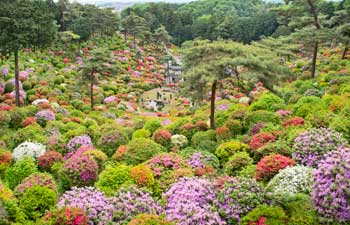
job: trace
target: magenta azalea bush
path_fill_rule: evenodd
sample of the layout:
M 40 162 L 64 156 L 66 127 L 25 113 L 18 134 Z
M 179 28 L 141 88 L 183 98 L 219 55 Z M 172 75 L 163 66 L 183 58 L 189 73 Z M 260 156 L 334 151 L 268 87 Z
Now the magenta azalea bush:
M 217 225 L 226 224 L 224 220 L 222 220 L 218 212 L 214 209 L 213 205 L 216 200 L 216 194 L 215 185 L 211 182 L 209 180 L 197 178 L 181 178 L 178 182 L 174 183 L 167 192 L 162 195 L 166 201 L 165 207 L 166 219 L 180 225 L 204 224 L 209 225 Z
M 159 215 L 163 213 L 163 210 L 160 204 L 152 198 L 149 192 L 144 191 L 132 186 L 128 188 L 121 188 L 113 201 L 114 201 L 114 205 L 115 209 L 113 222 L 118 225 L 125 224 L 131 220 L 139 214 L 145 213 L 148 214 L 152 214 Z
M 76 155 L 64 162 L 63 166 L 60 171 L 60 175 L 65 187 L 81 186 L 92 185 L 96 180 L 98 173 L 99 168 L 97 162 L 93 160 L 93 158 L 87 155 Z
M 65 192 L 61 197 L 58 202 L 58 207 L 61 208 L 65 207 L 78 208 L 83 209 L 87 215 L 89 219 L 89 224 L 103 225 L 107 225 L 111 222 L 113 218 L 114 208 L 113 204 L 114 200 L 106 197 L 103 193 L 92 187 L 80 187 L 82 188 L 73 187 L 72 190 Z
M 215 202 L 219 210 L 220 215 L 230 224 L 239 224 L 240 219 L 257 206 L 265 202 L 262 188 L 255 180 L 241 177 L 227 179 L 224 183 L 222 188 L 218 192 L 218 196 Z
M 324 159 L 320 161 L 316 170 L 313 175 L 314 181 L 313 190 L 311 194 L 313 200 L 316 207 L 317 212 L 324 217 L 335 221 L 350 222 L 350 149 L 348 148 L 339 148 L 337 151 L 333 151 L 327 154 Z
M 315 128 L 310 130 L 299 135 L 294 141 L 293 149 L 294 148 L 293 158 L 297 161 L 304 165 L 312 167 L 317 167 L 318 162 L 323 159 L 325 154 L 331 151 L 338 149 L 339 147 L 343 147 L 347 145 L 346 141 L 341 134 L 331 129 L 327 128 Z

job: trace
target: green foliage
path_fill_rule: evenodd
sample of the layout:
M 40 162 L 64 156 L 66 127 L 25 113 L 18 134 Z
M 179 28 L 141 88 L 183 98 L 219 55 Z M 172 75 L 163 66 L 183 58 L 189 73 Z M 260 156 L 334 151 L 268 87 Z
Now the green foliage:
M 151 132 L 148 130 L 144 129 L 140 129 L 138 130 L 137 130 L 133 133 L 132 138 L 132 139 L 143 138 L 149 138 L 151 136 Z
M 13 189 L 25 178 L 34 173 L 38 171 L 37 166 L 34 160 L 30 157 L 27 157 L 15 162 L 13 166 L 10 167 L 7 174 L 6 179 L 10 188 Z
M 224 169 L 226 174 L 230 176 L 237 176 L 243 168 L 248 166 L 252 164 L 253 163 L 253 159 L 251 158 L 247 152 L 239 152 L 235 153 L 231 156 L 229 158 L 225 165 Z
M 19 202 L 19 206 L 25 213 L 30 219 L 36 220 L 40 218 L 44 215 L 45 211 L 50 209 L 50 208 L 55 206 L 57 199 L 56 193 L 52 190 L 46 187 L 35 186 L 26 190 Z
M 101 137 L 98 141 L 98 147 L 102 150 L 109 156 L 111 156 L 119 146 L 127 143 L 128 139 L 127 132 L 122 128 L 115 127 L 115 129 L 107 132 L 103 133 Z
M 256 168 L 256 165 L 249 165 L 245 167 L 239 172 L 239 176 L 248 178 L 252 178 L 253 180 Z
M 238 141 L 231 141 L 229 142 L 223 143 L 219 145 L 215 152 L 215 153 L 218 157 L 222 163 L 226 163 L 232 155 L 233 156 L 235 153 L 240 152 L 244 152 L 249 150 L 249 149 L 248 145 Z
M 274 112 L 280 109 L 283 109 L 280 107 L 284 105 L 284 100 L 277 96 L 269 92 L 265 92 L 258 98 L 259 99 L 252 104 L 251 104 L 249 108 L 251 111 L 264 110 L 270 111 Z
M 145 161 L 151 158 L 155 155 L 165 151 L 166 149 L 162 146 L 156 143 L 152 140 L 143 138 L 140 138 L 132 140 L 127 144 L 127 149 L 125 154 L 123 156 L 123 161 L 129 165 L 136 165 Z
M 191 140 L 193 147 L 203 150 L 213 153 L 214 153 L 216 148 L 217 148 L 216 135 L 215 131 L 213 130 L 208 130 L 206 131 L 202 131 L 198 132 L 193 135 Z
M 246 128 L 250 128 L 253 125 L 259 122 L 263 122 L 276 124 L 280 124 L 282 117 L 277 114 L 268 111 L 262 110 L 257 110 L 259 111 L 249 112 L 244 119 L 244 123 Z
M 308 116 L 309 114 L 313 112 L 325 110 L 326 108 L 325 102 L 320 98 L 315 96 L 307 96 L 299 99 L 295 105 L 293 107 L 293 114 L 297 116 L 304 117 Z
M 151 132 L 152 133 L 158 129 L 158 128 L 162 127 L 161 122 L 159 119 L 149 119 L 151 120 L 147 120 L 143 128 Z
M 312 204 L 312 200 L 311 199 L 308 195 L 304 194 L 295 194 L 297 195 L 290 196 L 286 196 L 286 198 L 277 203 L 280 204 L 285 210 L 289 218 L 287 225 L 293 225 L 306 224 L 315 225 L 320 224 L 320 222 L 318 216 L 314 207 Z
M 35 123 L 34 123 L 30 125 L 25 127 L 25 128 L 20 129 L 13 138 L 12 141 L 13 142 L 9 145 L 13 148 L 25 141 L 34 140 L 37 142 L 42 143 L 46 143 L 48 138 L 44 135 L 44 130 L 39 124 Z
M 343 134 L 343 135 L 346 139 L 350 140 L 350 120 L 348 117 L 340 116 L 336 116 L 331 122 L 329 127 L 334 130 Z
M 98 178 L 97 182 L 95 184 L 96 187 L 108 195 L 112 195 L 117 192 L 119 188 L 125 185 L 129 185 L 133 183 L 133 182 L 130 176 L 130 167 L 125 165 L 117 165 L 115 166 L 109 166 L 103 171 L 101 173 Z
M 287 220 L 287 217 L 285 213 L 282 208 L 278 207 L 264 205 L 260 205 L 251 211 L 245 216 L 244 216 L 240 222 L 240 224 L 244 225 L 248 225 L 255 222 L 256 223 L 261 220 L 258 219 L 264 218 L 262 223 L 272 225 L 276 225 L 285 224 Z

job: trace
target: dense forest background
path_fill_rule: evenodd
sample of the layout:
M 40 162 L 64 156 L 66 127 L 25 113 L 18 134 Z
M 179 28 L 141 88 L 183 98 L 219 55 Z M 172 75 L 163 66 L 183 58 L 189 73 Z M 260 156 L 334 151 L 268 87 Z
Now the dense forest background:
M 222 39 L 233 39 L 231 40 L 247 43 L 264 37 L 271 36 L 278 37 L 282 35 L 288 35 L 293 32 L 293 28 L 288 27 L 288 21 L 279 19 L 278 14 L 275 9 L 283 5 L 283 3 L 277 3 L 265 2 L 261 0 L 204 0 L 200 1 L 196 1 L 185 4 L 159 3 L 151 3 L 137 4 L 132 7 L 125 9 L 121 14 L 122 19 L 134 14 L 145 19 L 151 31 L 156 30 L 160 25 L 164 25 L 166 29 L 173 38 L 173 43 L 180 44 L 188 40 L 192 40 L 198 38 L 213 40 Z M 319 13 L 323 14 L 329 17 L 333 16 L 335 11 L 344 8 L 343 4 L 330 1 L 322 1 L 318 7 Z

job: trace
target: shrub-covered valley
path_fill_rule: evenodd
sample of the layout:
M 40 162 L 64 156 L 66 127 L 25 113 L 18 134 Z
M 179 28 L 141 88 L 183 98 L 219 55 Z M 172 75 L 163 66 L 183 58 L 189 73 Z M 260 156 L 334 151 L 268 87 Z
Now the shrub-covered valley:
M 83 225 L 286 225 L 350 224 L 350 65 L 348 49 L 350 38 L 350 1 L 344 0 L 335 2 L 323 0 L 294 0 L 277 3 L 269 3 L 258 0 L 199 0 L 184 4 L 158 3 L 137 4 L 121 12 L 62 0 L 1 0 L 0 25 L 0 224 Z

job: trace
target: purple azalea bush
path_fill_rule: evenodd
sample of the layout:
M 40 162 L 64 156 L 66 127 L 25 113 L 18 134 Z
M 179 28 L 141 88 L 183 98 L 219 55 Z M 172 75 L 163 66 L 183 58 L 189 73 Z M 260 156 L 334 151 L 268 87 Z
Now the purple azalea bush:
M 52 121 L 55 120 L 55 113 L 50 110 L 42 110 L 40 111 L 35 114 L 35 118 L 38 123 L 44 123 L 48 121 Z
M 186 161 L 191 167 L 193 169 L 199 168 L 203 168 L 208 165 L 211 165 L 213 168 L 218 169 L 219 167 L 219 162 L 218 158 L 214 155 L 208 152 L 196 152 L 192 154 Z
M 177 225 L 219 225 L 226 224 L 224 220 L 222 220 L 219 214 L 215 209 L 213 204 L 216 199 L 216 192 L 215 185 L 211 182 L 209 180 L 197 178 L 181 178 L 178 182 L 174 183 L 167 192 L 162 195 L 166 201 L 165 207 L 166 219 L 173 222 L 176 222 Z
M 340 148 L 336 151 L 333 151 L 327 154 L 324 159 L 319 162 L 318 167 L 313 174 L 314 183 L 311 195 L 315 206 L 318 213 L 324 217 L 335 221 L 348 222 L 350 221 L 350 148 Z
M 147 192 L 132 186 L 127 188 L 121 188 L 116 196 L 114 200 L 114 205 L 115 209 L 114 214 L 114 218 L 113 220 L 114 224 L 125 224 L 131 220 L 139 214 L 152 214 L 159 215 L 163 213 L 163 210 L 160 204 L 152 198 L 152 196 Z
M 104 194 L 93 187 L 84 187 L 80 188 L 74 187 L 69 191 L 66 191 L 61 197 L 58 202 L 58 207 L 60 208 L 67 207 L 71 207 L 83 209 L 87 215 L 89 219 L 90 224 L 100 225 L 104 225 L 109 224 L 112 220 L 114 211 L 115 211 L 113 203 L 114 202 L 113 198 L 107 198 Z
M 220 215 L 230 224 L 239 224 L 240 219 L 260 204 L 262 204 L 265 202 L 262 187 L 254 180 L 249 178 L 237 177 L 238 178 L 227 179 L 221 189 L 219 189 L 218 194 L 217 200 L 215 201 L 216 205 L 219 209 Z
M 74 152 L 82 146 L 93 146 L 91 139 L 88 135 L 81 135 L 73 138 L 69 141 L 66 147 L 67 148 L 69 152 Z
M 328 128 L 315 128 L 310 130 L 299 135 L 294 141 L 293 149 L 295 150 L 293 154 L 293 158 L 300 163 L 307 166 L 313 167 L 317 167 L 318 162 L 323 159 L 325 154 L 329 152 L 345 146 L 347 145 L 347 141 L 343 138 L 342 134 Z

